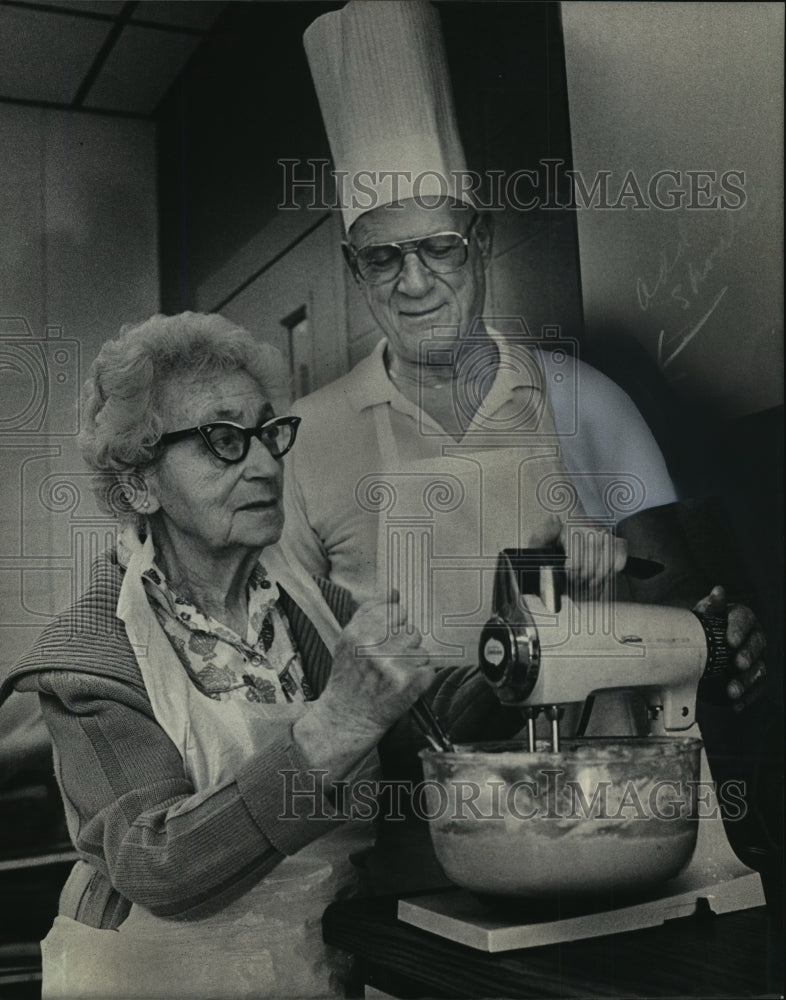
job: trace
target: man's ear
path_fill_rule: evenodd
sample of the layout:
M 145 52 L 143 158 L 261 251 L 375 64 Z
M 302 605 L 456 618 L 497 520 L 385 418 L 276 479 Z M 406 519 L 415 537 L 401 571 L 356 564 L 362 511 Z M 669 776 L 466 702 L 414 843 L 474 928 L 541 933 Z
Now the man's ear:
M 474 237 L 478 244 L 483 262 L 484 267 L 488 267 L 491 261 L 493 246 L 493 236 L 494 226 L 492 214 L 488 212 L 479 213 L 474 229 Z
M 341 246 L 343 256 L 346 264 L 352 274 L 354 279 L 358 285 L 363 285 L 358 272 L 355 261 L 354 254 L 351 244 L 347 241 L 342 241 Z

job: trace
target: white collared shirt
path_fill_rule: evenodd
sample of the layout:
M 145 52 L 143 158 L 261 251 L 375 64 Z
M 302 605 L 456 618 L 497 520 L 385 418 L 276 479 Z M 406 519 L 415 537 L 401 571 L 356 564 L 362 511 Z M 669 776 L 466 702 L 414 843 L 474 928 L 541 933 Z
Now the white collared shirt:
M 455 446 L 456 441 L 398 391 L 387 375 L 383 358 L 387 343 L 383 338 L 371 354 L 340 379 L 296 402 L 291 411 L 302 417 L 297 444 L 286 459 L 285 522 L 282 546 L 292 552 L 312 574 L 325 576 L 350 590 L 361 601 L 376 592 L 377 515 L 358 502 L 357 491 L 368 474 L 385 474 L 372 408 L 388 404 L 391 426 L 401 459 L 414 461 L 442 455 L 444 445 Z M 631 509 L 619 515 L 620 519 L 639 510 L 675 502 L 677 496 L 659 447 L 633 402 L 615 383 L 585 363 L 567 357 L 558 363 L 545 352 L 539 352 L 541 377 L 547 387 L 562 460 L 578 491 L 586 514 L 600 518 L 608 515 L 603 492 L 610 477 L 621 477 L 636 487 Z M 492 385 L 461 444 L 488 441 L 477 426 L 503 414 L 506 406 L 515 411 L 523 393 L 535 389 L 524 366 L 500 365 Z M 517 435 L 505 425 L 505 444 Z

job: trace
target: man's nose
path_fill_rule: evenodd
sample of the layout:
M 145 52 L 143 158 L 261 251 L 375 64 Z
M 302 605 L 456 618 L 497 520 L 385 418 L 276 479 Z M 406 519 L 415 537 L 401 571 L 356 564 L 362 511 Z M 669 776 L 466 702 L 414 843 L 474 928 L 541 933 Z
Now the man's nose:
M 411 250 L 404 255 L 401 272 L 398 281 L 398 289 L 408 295 L 417 296 L 421 295 L 429 290 L 433 282 L 432 272 L 423 264 L 415 250 Z

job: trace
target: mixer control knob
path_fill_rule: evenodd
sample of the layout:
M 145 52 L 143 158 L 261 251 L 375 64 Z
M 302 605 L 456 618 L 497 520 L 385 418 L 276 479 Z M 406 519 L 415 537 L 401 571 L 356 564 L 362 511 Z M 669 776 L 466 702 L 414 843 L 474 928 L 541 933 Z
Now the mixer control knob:
M 725 616 L 715 616 L 694 612 L 702 625 L 707 643 L 707 663 L 697 692 L 699 699 L 712 704 L 728 704 L 726 687 L 731 675 L 731 665 L 726 634 L 728 622 Z

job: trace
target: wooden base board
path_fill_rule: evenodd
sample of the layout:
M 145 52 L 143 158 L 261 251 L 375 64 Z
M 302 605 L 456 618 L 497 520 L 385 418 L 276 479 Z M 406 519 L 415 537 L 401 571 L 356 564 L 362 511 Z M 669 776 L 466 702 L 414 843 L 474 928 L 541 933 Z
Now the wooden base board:
M 457 889 L 398 901 L 398 918 L 411 925 L 476 949 L 492 953 L 534 947 L 631 931 L 659 925 L 668 920 L 692 915 L 704 899 L 714 913 L 720 914 L 764 905 L 764 895 L 759 875 L 741 866 L 743 873 L 710 885 L 693 883 L 690 868 L 666 888 L 662 888 L 648 898 L 616 906 L 607 901 L 594 899 L 579 906 L 572 904 L 554 905 L 522 900 L 528 914 L 525 920 L 512 914 L 512 906 L 497 907 L 463 890 Z

